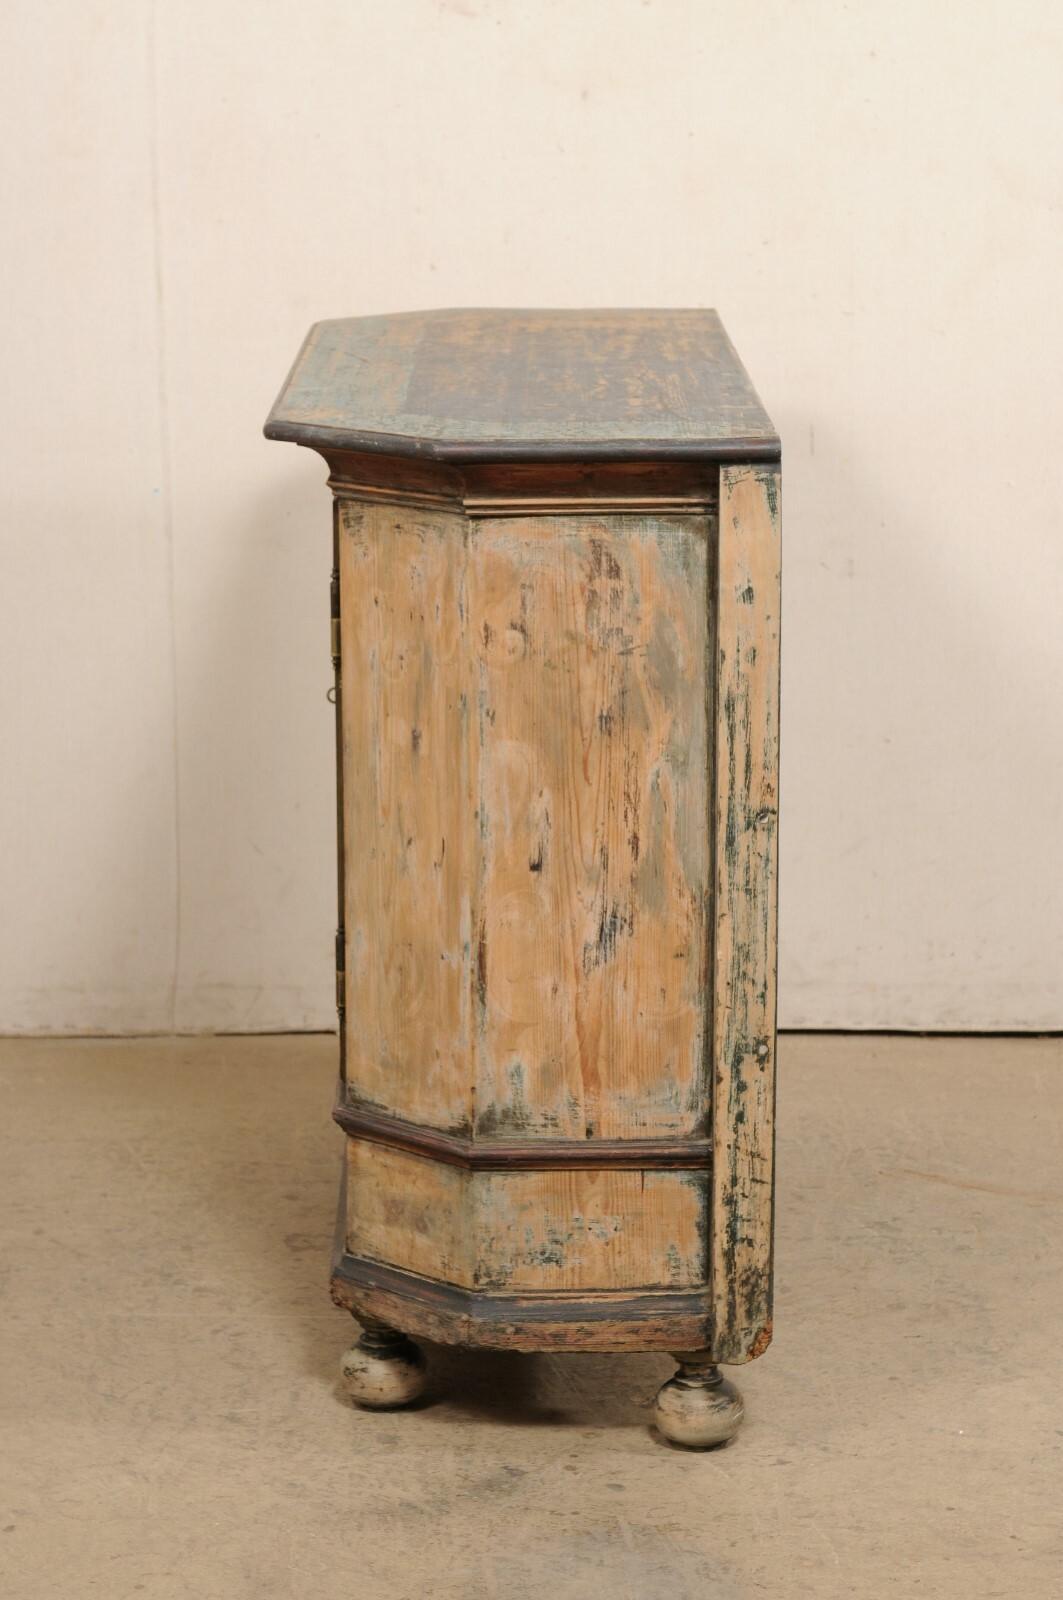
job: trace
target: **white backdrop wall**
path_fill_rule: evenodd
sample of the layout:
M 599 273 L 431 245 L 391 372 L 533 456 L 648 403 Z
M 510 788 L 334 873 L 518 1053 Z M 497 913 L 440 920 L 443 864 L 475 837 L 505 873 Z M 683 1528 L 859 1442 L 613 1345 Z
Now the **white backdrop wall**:
M 1063 1026 L 1063 449 L 1063 11 L 1051 0 L 759 0 L 171 0 L 23 0 L 2 8 L 3 438 L 0 1030 L 63 1032 L 330 1027 L 334 799 L 327 643 L 328 509 L 322 462 L 260 438 L 264 416 L 309 322 L 324 317 L 449 305 L 717 305 L 783 434 L 786 472 L 781 1022 L 794 1027 L 1050 1028 Z

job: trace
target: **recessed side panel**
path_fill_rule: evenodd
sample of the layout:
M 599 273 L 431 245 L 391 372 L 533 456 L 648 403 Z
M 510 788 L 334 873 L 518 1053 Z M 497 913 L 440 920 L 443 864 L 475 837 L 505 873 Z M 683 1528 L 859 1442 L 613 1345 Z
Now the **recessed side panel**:
M 472 891 L 477 877 L 473 838 L 474 799 L 468 752 L 468 667 L 463 632 L 464 519 L 452 512 L 343 502 L 339 509 L 341 607 L 343 787 L 345 816 L 346 1054 L 350 1098 L 427 1126 L 468 1132 L 470 1126 L 472 1033 L 471 998 Z
M 771 1340 L 772 1302 L 773 1152 L 774 1136 L 780 575 L 779 474 L 774 468 L 742 466 L 721 469 L 720 484 L 715 830 L 714 1052 L 712 1290 L 715 1324 L 712 1352 L 719 1361 L 740 1363 L 760 1354 Z
M 478 1172 L 443 1164 L 368 1141 L 349 1140 L 346 1251 L 423 1277 L 500 1296 L 569 1292 L 604 1293 L 629 1289 L 695 1290 L 705 1286 L 709 1182 L 707 1173 L 610 1170 L 567 1172 Z
M 572 515 L 482 518 L 472 521 L 467 584 L 478 759 L 476 822 L 480 865 L 474 943 L 477 1138 L 611 1138 L 697 1135 L 706 1131 L 709 1096 L 705 1069 L 708 896 L 710 876 L 707 712 L 710 518 L 706 515 Z
M 472 1180 L 476 1249 L 473 1286 L 480 1290 L 523 1294 L 556 1291 L 608 1291 L 642 1288 L 692 1289 L 705 1286 L 709 1186 L 707 1173 L 599 1170 L 571 1172 L 473 1173 Z

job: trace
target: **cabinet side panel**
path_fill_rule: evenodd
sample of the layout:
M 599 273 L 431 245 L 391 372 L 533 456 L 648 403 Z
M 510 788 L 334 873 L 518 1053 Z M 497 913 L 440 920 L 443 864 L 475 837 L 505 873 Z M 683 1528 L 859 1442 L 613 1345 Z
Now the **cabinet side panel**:
M 429 1126 L 468 1133 L 471 1109 L 471 891 L 476 871 L 470 854 L 473 810 L 467 732 L 466 655 L 462 637 L 464 520 L 448 512 L 345 503 L 340 508 L 343 778 L 345 820 L 346 1024 L 348 1094 L 354 1100 Z
M 717 631 L 715 853 L 713 1192 L 712 1244 L 713 1354 L 723 1362 L 743 1362 L 761 1353 L 771 1338 L 776 958 L 776 890 L 780 588 L 779 475 L 773 467 L 727 467 L 720 474 Z
M 709 1193 L 707 1173 L 598 1170 L 573 1172 L 479 1173 L 472 1175 L 477 1244 L 473 1282 L 478 1289 L 514 1293 L 565 1291 L 595 1292 L 639 1288 L 691 1289 L 704 1286 Z
M 367 1141 L 348 1141 L 347 1248 L 352 1254 L 456 1286 L 499 1295 L 575 1292 L 593 1294 L 632 1289 L 695 1289 L 704 1286 L 709 1189 L 708 1173 L 612 1171 L 492 1173 L 456 1168 Z
M 473 522 L 468 581 L 471 649 L 475 651 L 479 788 L 477 806 L 481 877 L 475 939 L 476 1136 L 619 1138 L 705 1133 L 708 1113 L 705 1072 L 708 893 L 710 876 L 707 710 L 708 640 L 708 516 L 604 514 L 483 519 Z

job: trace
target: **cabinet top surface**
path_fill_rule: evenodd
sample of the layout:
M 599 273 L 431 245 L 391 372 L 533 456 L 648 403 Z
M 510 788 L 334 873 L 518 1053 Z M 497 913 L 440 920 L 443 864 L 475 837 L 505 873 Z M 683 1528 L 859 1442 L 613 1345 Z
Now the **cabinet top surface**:
M 371 450 L 460 462 L 533 459 L 632 459 L 652 457 L 769 460 L 779 457 L 779 441 L 715 310 L 528 310 L 472 309 L 406 313 L 319 322 L 312 327 L 265 426 L 266 436 L 325 449 Z

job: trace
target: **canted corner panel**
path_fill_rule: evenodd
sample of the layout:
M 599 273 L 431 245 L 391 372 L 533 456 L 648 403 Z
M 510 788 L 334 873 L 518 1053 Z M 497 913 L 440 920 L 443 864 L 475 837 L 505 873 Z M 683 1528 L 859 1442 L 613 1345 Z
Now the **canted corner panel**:
M 469 648 L 475 659 L 476 822 L 480 872 L 475 929 L 476 1137 L 581 1139 L 695 1135 L 706 1132 L 707 928 L 710 876 L 708 760 L 709 520 L 706 515 L 543 515 L 472 520 L 468 564 Z
M 466 1171 L 367 1141 L 347 1139 L 346 1248 L 353 1255 L 369 1258 L 432 1280 L 468 1287 L 471 1242 L 469 1238 Z
M 713 1353 L 722 1362 L 742 1362 L 759 1355 L 771 1339 L 776 957 L 776 913 L 780 582 L 779 475 L 772 467 L 737 466 L 721 468 L 718 563 L 715 801 L 715 903 L 713 1045 L 714 1070 L 712 1255 Z
M 341 603 L 343 788 L 345 817 L 346 1053 L 349 1093 L 358 1101 L 424 1125 L 468 1133 L 471 1119 L 472 996 L 472 889 L 476 874 L 473 833 L 474 796 L 467 732 L 469 702 L 463 620 L 464 519 L 459 513 L 345 501 L 339 506 Z
M 600 1293 L 631 1289 L 698 1289 L 707 1283 L 708 1173 L 607 1170 L 568 1172 L 477 1172 L 453 1167 L 368 1141 L 348 1140 L 347 1249 L 351 1254 L 466 1289 L 502 1295 L 565 1292 Z

